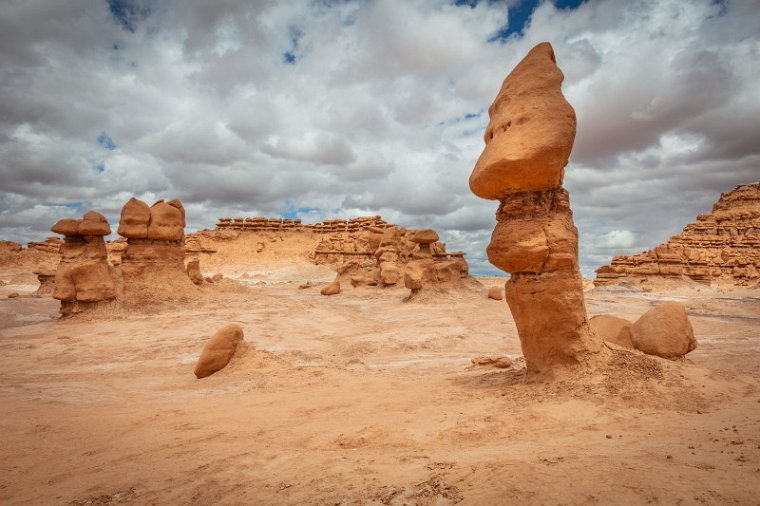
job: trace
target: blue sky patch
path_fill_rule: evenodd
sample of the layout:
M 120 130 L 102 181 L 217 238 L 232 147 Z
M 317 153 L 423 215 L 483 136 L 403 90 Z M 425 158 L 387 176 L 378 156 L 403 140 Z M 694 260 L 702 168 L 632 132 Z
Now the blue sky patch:
M 295 219 L 301 214 L 317 211 L 321 210 L 318 208 L 304 207 L 303 208 L 299 208 L 295 210 L 292 210 L 281 213 L 279 213 L 281 217 L 288 219 Z
M 105 164 L 103 163 L 99 163 L 95 165 L 95 168 L 98 173 L 103 173 L 105 170 Z
M 103 132 L 97 137 L 97 141 L 100 146 L 108 150 L 112 151 L 116 149 L 117 147 L 116 143 L 104 132 Z
M 135 32 L 138 23 L 146 19 L 151 13 L 150 8 L 144 6 L 139 2 L 135 0 L 106 0 L 111 14 L 114 20 L 125 30 L 131 33 Z
M 298 28 L 292 25 L 289 29 L 290 40 L 291 44 L 291 49 L 283 53 L 282 57 L 282 61 L 287 64 L 295 64 L 298 58 L 296 52 L 299 48 L 300 41 L 303 36 L 303 32 Z
M 488 39 L 488 42 L 503 42 L 513 35 L 519 36 L 522 35 L 525 27 L 529 22 L 535 10 L 540 3 L 540 0 L 522 0 L 514 6 L 508 9 L 508 22 L 506 26 L 498 30 L 492 37 Z M 556 8 L 562 10 L 572 10 L 577 8 L 588 0 L 555 0 L 553 3 Z

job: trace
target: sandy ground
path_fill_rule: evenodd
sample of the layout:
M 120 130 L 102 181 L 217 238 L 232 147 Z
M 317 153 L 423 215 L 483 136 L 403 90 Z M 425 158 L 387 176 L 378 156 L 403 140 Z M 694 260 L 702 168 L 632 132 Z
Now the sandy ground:
M 593 384 L 526 384 L 521 368 L 519 340 L 505 302 L 486 299 L 487 287 L 501 280 L 483 279 L 483 288 L 440 294 L 423 302 L 403 303 L 407 290 L 346 289 L 335 297 L 320 296 L 318 287 L 299 291 L 300 282 L 330 280 L 331 273 L 315 266 L 300 270 L 282 266 L 251 271 L 236 265 L 225 272 L 249 286 L 173 307 L 106 318 L 56 320 L 58 301 L 25 295 L 36 287 L 23 276 L 0 290 L 0 504 L 192 504 L 760 504 L 760 294 L 693 293 L 685 296 L 606 290 L 587 293 L 589 314 L 609 313 L 633 319 L 661 300 L 674 299 L 686 303 L 700 344 L 687 360 L 663 364 L 667 373 L 624 377 Z M 206 339 L 221 325 L 232 322 L 242 325 L 248 344 L 225 370 L 198 381 L 191 372 Z M 517 360 L 510 370 L 471 366 L 470 359 L 481 354 L 503 354 Z M 21 292 L 20 298 L 6 299 L 11 290 Z

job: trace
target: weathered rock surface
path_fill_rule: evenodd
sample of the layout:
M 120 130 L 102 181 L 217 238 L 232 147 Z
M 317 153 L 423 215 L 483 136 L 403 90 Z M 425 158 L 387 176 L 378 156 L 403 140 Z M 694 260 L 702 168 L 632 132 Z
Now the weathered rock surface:
M 197 285 L 203 284 L 204 278 L 200 270 L 200 261 L 196 259 L 197 260 L 192 260 L 187 264 L 186 269 L 188 276 L 193 283 Z
M 55 283 L 56 269 L 53 269 L 43 266 L 36 269 L 34 273 L 38 278 L 40 285 L 34 295 L 43 296 L 52 295 L 55 290 Z
M 694 334 L 693 329 L 683 305 L 677 302 L 665 302 L 643 314 L 631 327 L 631 339 L 635 348 L 645 353 L 671 359 L 680 358 L 696 348 L 697 344 Z
M 604 341 L 626 348 L 630 349 L 634 348 L 631 336 L 631 329 L 632 323 L 625 319 L 609 315 L 597 315 L 590 318 L 589 323 L 592 332 Z
M 470 178 L 470 189 L 479 197 L 487 199 L 502 199 L 505 195 L 516 192 L 549 190 L 561 186 L 564 168 L 567 163 L 575 137 L 576 127 L 575 112 L 562 94 L 561 87 L 564 77 L 557 65 L 553 50 L 549 43 L 541 43 L 534 47 L 505 79 L 498 95 L 489 109 L 490 121 L 485 133 L 486 146 L 477 163 Z
M 233 324 L 228 324 L 218 330 L 209 340 L 205 345 L 194 370 L 195 376 L 199 379 L 206 377 L 224 368 L 230 361 L 234 355 L 243 339 L 243 330 L 239 325 Z
M 503 298 L 503 291 L 501 287 L 497 286 L 493 286 L 489 289 L 488 294 L 488 298 L 494 300 L 502 300 Z
M 596 270 L 597 276 L 593 283 L 598 286 L 619 283 L 628 280 L 636 280 L 664 278 L 689 278 L 696 281 L 710 283 L 723 283 L 743 286 L 760 281 L 760 182 L 737 186 L 733 191 L 722 194 L 710 213 L 697 216 L 697 221 L 686 226 L 681 234 L 673 236 L 669 241 L 641 254 L 615 256 L 610 265 L 603 266 Z
M 532 49 L 505 80 L 499 93 L 489 110 L 490 121 L 485 136 L 486 146 L 470 177 L 470 186 L 474 194 L 487 199 L 498 199 L 500 204 L 496 214 L 497 222 L 487 252 L 491 263 L 512 275 L 505 288 L 507 301 L 515 320 L 529 373 L 551 375 L 561 368 L 588 363 L 601 348 L 601 341 L 590 332 L 587 320 L 582 282 L 578 266 L 577 231 L 573 222 L 567 191 L 561 186 L 565 167 L 574 142 L 576 124 L 574 111 L 561 93 L 562 73 L 556 65 L 551 44 L 543 43 Z
M 105 243 L 103 236 L 110 234 L 110 227 L 105 217 L 94 211 L 88 211 L 82 219 L 61 219 L 51 229 L 54 233 L 64 234 L 64 241 L 60 248 L 62 257 L 56 270 L 53 297 L 61 301 L 61 314 L 67 315 L 81 311 L 98 302 L 112 300 L 117 297 L 118 275 L 108 263 Z
M 185 240 L 188 253 L 207 259 L 211 266 L 216 258 L 232 257 L 232 251 L 238 249 L 253 258 L 261 256 L 279 260 L 286 256 L 299 255 L 318 265 L 328 265 L 335 268 L 337 281 L 355 286 L 391 287 L 402 284 L 409 263 L 419 260 L 429 260 L 426 277 L 428 285 L 457 284 L 469 278 L 469 269 L 462 252 L 446 252 L 446 244 L 439 242 L 438 233 L 431 229 L 421 230 L 406 229 L 388 223 L 379 216 L 368 216 L 344 220 L 329 220 L 316 224 L 302 224 L 300 220 L 261 218 L 221 218 L 215 230 L 189 234 Z M 245 263 L 238 252 L 227 263 Z M 297 250 L 307 245 L 308 250 Z
M 341 289 L 340 282 L 336 280 L 328 284 L 321 289 L 320 293 L 327 296 L 340 294 Z
M 165 300 L 197 293 L 197 288 L 185 269 L 185 249 L 183 241 L 185 217 L 183 205 L 177 200 L 165 201 L 159 200 L 151 207 L 138 199 L 132 198 L 123 207 L 118 230 L 126 237 L 126 246 L 120 249 L 120 268 L 124 278 L 125 298 L 134 301 L 154 299 Z

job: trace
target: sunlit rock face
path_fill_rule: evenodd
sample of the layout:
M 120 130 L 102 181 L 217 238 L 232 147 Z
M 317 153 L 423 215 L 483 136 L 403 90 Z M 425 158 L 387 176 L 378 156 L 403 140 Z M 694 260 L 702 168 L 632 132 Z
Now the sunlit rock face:
M 496 214 L 497 222 L 487 252 L 490 263 L 512 275 L 505 287 L 506 300 L 515 319 L 529 373 L 551 375 L 563 368 L 589 362 L 599 350 L 601 341 L 593 336 L 589 329 L 578 263 L 577 230 L 573 222 L 568 193 L 562 186 L 564 172 L 573 144 L 576 128 L 575 112 L 561 93 L 563 74 L 557 66 L 553 50 L 549 43 L 541 43 L 532 49 L 507 77 L 489 111 L 490 121 L 485 134 L 486 145 L 470 177 L 470 189 L 479 197 L 501 201 Z

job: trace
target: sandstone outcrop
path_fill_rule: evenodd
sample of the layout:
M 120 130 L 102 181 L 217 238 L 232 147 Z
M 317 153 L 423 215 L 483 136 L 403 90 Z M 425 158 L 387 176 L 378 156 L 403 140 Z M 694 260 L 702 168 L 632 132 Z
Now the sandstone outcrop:
M 194 370 L 195 376 L 199 379 L 206 377 L 224 368 L 228 364 L 243 341 L 243 330 L 239 325 L 233 324 L 228 324 L 218 330 L 209 340 L 205 345 Z
M 631 336 L 631 329 L 632 323 L 625 319 L 609 315 L 597 315 L 590 318 L 589 323 L 591 330 L 596 336 L 605 341 L 625 348 L 632 349 L 634 348 Z
M 664 278 L 688 278 L 700 282 L 718 284 L 731 284 L 743 286 L 760 281 L 760 182 L 737 186 L 732 192 L 723 193 L 710 214 L 698 214 L 696 222 L 687 225 L 681 234 L 671 237 L 669 241 L 641 254 L 615 256 L 610 265 L 603 266 L 596 270 L 597 276 L 593 283 L 598 286 L 619 283 L 626 280 L 637 280 Z
M 489 262 L 512 275 L 505 288 L 507 301 L 514 317 L 529 373 L 551 375 L 562 368 L 589 363 L 601 348 L 601 341 L 589 331 L 578 260 L 577 231 L 573 222 L 568 193 L 561 185 L 575 135 L 576 123 L 574 110 L 561 93 L 563 75 L 557 65 L 551 44 L 543 43 L 533 48 L 507 77 L 489 111 L 490 121 L 485 134 L 485 147 L 470 177 L 470 189 L 479 197 L 500 201 L 496 215 L 497 223 L 487 250 Z
M 124 277 L 125 299 L 135 301 L 151 298 L 168 299 L 198 293 L 185 268 L 184 228 L 185 224 L 185 210 L 178 200 L 165 201 L 159 200 L 150 207 L 139 199 L 131 198 L 122 209 L 118 231 L 127 241 L 120 254 L 120 268 Z
M 275 218 L 220 218 L 215 230 L 190 234 L 186 239 L 188 255 L 203 259 L 204 265 L 241 264 L 260 258 L 271 261 L 294 260 L 329 266 L 336 270 L 336 280 L 355 286 L 393 287 L 401 285 L 406 278 L 405 274 L 411 262 L 422 261 L 421 265 L 409 269 L 425 271 L 424 277 L 428 286 L 460 283 L 469 277 L 469 269 L 462 252 L 447 252 L 436 231 L 407 229 L 388 223 L 379 216 L 367 216 L 343 220 L 329 220 L 315 224 L 304 224 L 299 220 Z
M 683 305 L 677 302 L 665 302 L 643 314 L 631 327 L 630 332 L 633 346 L 644 353 L 670 359 L 680 358 L 696 348 L 697 344 L 690 321 Z
M 112 232 L 105 217 L 94 211 L 89 211 L 80 219 L 61 219 L 50 229 L 55 233 L 64 235 L 64 241 L 61 247 L 62 257 L 56 271 L 53 297 L 61 301 L 61 314 L 66 315 L 82 311 L 99 302 L 116 299 L 118 286 L 117 272 L 108 264 L 104 237 Z

